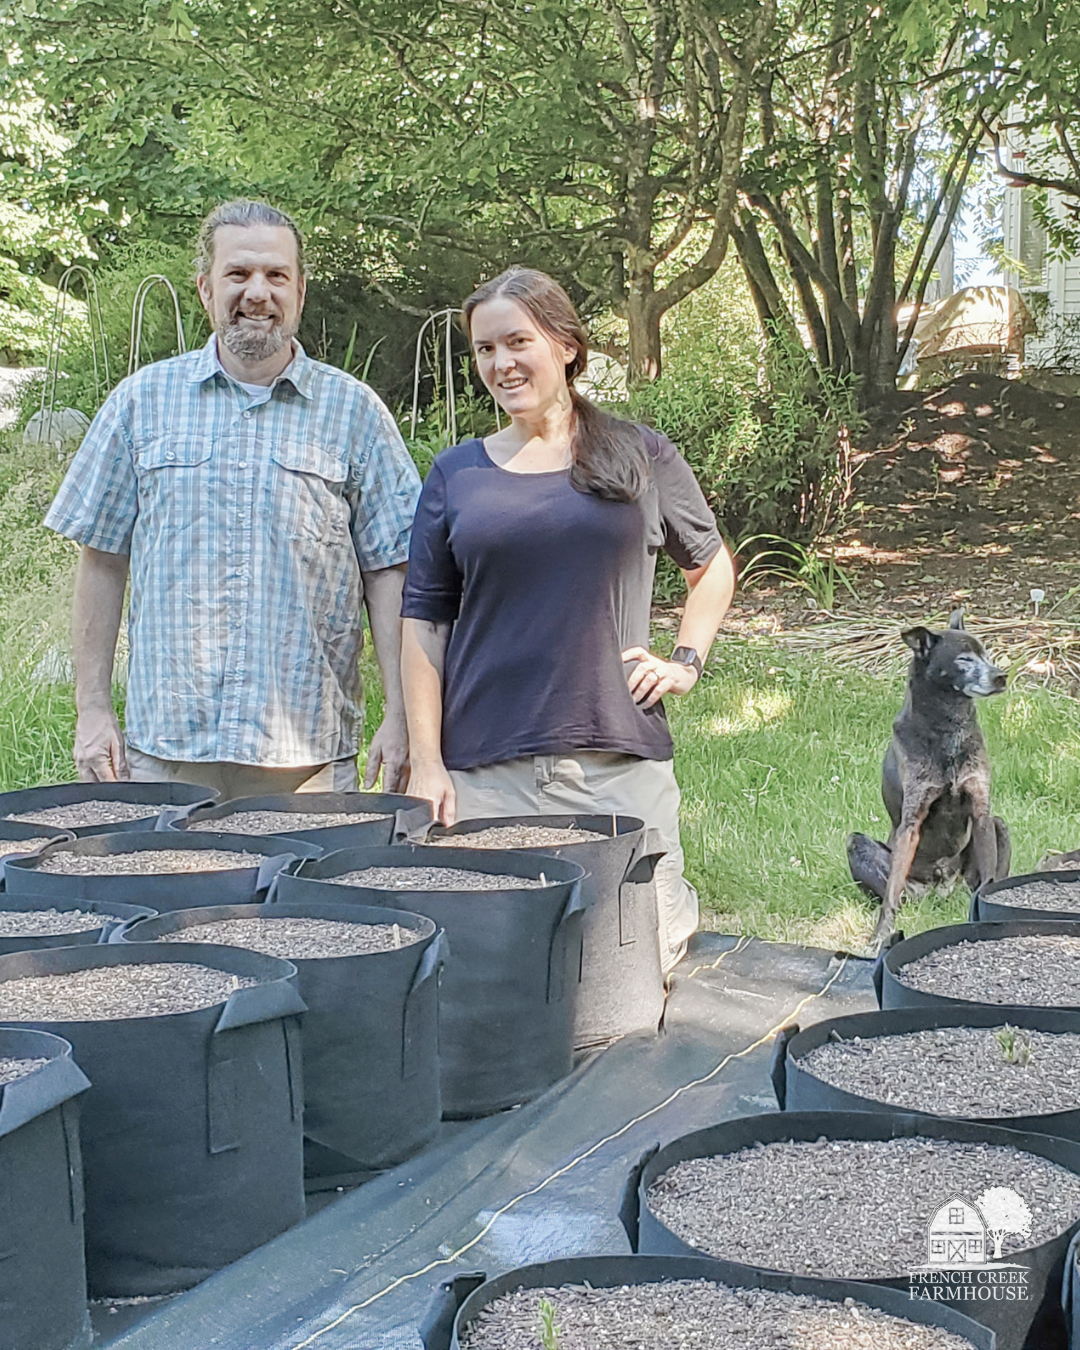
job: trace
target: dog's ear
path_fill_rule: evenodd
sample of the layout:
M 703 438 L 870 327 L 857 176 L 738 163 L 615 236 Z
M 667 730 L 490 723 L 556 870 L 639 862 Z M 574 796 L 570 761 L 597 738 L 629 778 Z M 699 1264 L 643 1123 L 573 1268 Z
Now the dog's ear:
M 957 608 L 951 613 L 948 626 L 952 630 L 965 630 L 964 617 L 962 608 Z
M 921 659 L 927 659 L 933 647 L 940 639 L 940 635 L 933 632 L 924 626 L 918 626 L 901 633 L 901 638 L 916 654 Z

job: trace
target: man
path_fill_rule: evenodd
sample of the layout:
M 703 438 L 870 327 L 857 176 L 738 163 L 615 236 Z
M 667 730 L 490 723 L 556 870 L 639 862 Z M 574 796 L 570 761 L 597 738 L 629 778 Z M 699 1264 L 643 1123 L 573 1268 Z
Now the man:
M 407 742 L 399 675 L 401 591 L 420 480 L 391 414 L 371 389 L 337 369 L 310 359 L 295 338 L 305 297 L 303 241 L 291 218 L 262 202 L 234 201 L 217 208 L 202 225 L 197 266 L 197 290 L 215 331 L 204 349 L 148 366 L 117 386 L 94 419 L 45 522 L 82 545 L 75 583 L 73 630 L 77 715 L 75 762 L 82 780 L 183 781 L 212 787 L 225 796 L 354 788 L 363 703 L 358 664 L 362 640 L 361 603 L 366 606 L 385 691 L 385 714 L 368 755 L 364 784 L 372 787 L 381 767 L 385 792 L 403 789 L 407 775 Z M 111 705 L 112 670 L 128 571 L 131 577 L 126 744 Z

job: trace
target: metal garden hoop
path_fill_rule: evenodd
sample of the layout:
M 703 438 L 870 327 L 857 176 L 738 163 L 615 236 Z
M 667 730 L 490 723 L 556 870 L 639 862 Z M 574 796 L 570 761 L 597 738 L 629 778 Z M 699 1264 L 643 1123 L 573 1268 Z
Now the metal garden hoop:
M 429 316 L 421 326 L 416 343 L 414 366 L 413 399 L 410 426 L 410 439 L 415 438 L 419 409 L 419 391 L 420 377 L 423 360 L 423 341 L 429 328 L 436 328 L 440 320 L 445 322 L 444 371 L 451 443 L 457 443 L 456 401 L 452 347 L 453 321 L 462 311 L 458 308 L 446 308 Z M 498 406 L 495 403 L 495 418 L 497 427 L 502 426 Z M 435 335 L 437 351 L 438 336 L 436 331 Z
M 96 395 L 100 403 L 111 384 L 106 338 L 97 285 L 92 273 L 83 265 L 73 264 L 63 272 L 57 285 L 57 297 L 53 312 L 45 379 L 43 383 L 39 413 L 43 424 L 48 427 L 53 421 L 65 321 L 67 316 L 67 302 L 74 279 L 81 280 L 86 296 Z M 99 369 L 98 350 L 100 342 L 101 365 Z
M 163 285 L 172 299 L 176 330 L 178 354 L 183 355 L 187 350 L 178 294 L 172 282 L 162 274 L 150 274 L 141 280 L 134 296 L 131 321 L 128 370 L 129 377 L 140 368 L 139 350 L 141 345 L 144 315 L 146 300 L 156 285 Z

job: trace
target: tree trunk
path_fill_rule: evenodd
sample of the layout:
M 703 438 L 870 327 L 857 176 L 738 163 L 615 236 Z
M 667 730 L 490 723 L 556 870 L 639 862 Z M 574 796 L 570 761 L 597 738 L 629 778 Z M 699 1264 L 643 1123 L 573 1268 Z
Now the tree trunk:
M 626 310 L 629 333 L 629 359 L 628 382 L 632 386 L 655 382 L 660 377 L 662 362 L 661 333 L 660 323 L 662 311 L 655 303 L 651 290 L 632 283 L 630 287 Z

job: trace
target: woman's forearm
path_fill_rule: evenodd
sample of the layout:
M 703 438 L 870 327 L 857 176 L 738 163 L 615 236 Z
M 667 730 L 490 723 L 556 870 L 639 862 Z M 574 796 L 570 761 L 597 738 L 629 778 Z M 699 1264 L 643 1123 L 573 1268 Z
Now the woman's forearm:
M 401 664 L 402 684 L 409 738 L 410 761 L 414 768 L 430 763 L 441 763 L 442 698 L 444 659 L 451 625 L 406 618 L 402 622 Z
M 684 573 L 689 587 L 676 645 L 694 648 L 704 661 L 732 599 L 735 582 L 733 562 L 725 544 L 705 567 Z

